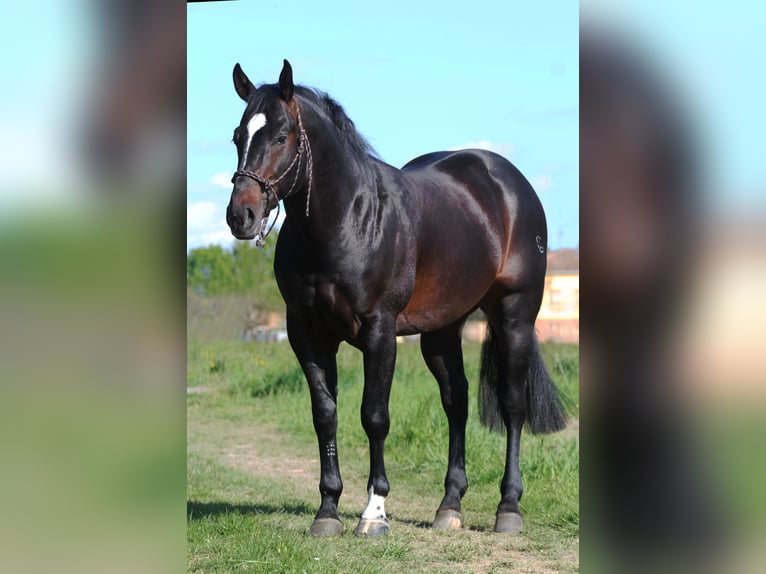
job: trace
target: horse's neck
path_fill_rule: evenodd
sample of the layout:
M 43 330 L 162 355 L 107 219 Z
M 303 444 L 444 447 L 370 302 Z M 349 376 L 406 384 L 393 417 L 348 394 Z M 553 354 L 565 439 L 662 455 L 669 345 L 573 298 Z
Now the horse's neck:
M 297 225 L 308 240 L 315 241 L 336 237 L 349 216 L 349 209 L 360 192 L 376 197 L 374 172 L 375 168 L 373 159 L 363 163 L 351 163 L 341 146 L 336 142 L 331 143 L 317 135 L 308 135 L 312 150 L 313 161 L 311 176 L 305 174 L 301 191 L 285 203 L 288 217 Z M 309 190 L 309 180 L 312 186 Z

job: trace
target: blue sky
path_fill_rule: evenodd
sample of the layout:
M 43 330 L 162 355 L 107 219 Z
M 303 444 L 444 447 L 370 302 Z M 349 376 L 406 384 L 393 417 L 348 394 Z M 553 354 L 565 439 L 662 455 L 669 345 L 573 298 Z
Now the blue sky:
M 424 152 L 464 147 L 485 147 L 509 158 L 533 183 L 546 209 L 551 248 L 578 246 L 578 2 L 511 2 L 507 0 L 463 2 L 405 2 L 397 0 L 381 3 L 335 1 L 302 3 L 280 1 L 253 2 L 239 1 L 188 5 L 187 248 L 214 243 L 229 245 L 233 241 L 224 220 L 231 187 L 229 178 L 236 166 L 236 151 L 229 139 L 245 108 L 232 87 L 231 70 L 238 61 L 254 83 L 276 82 L 284 57 L 292 63 L 296 83 L 322 89 L 339 101 L 359 129 L 387 162 L 398 167 Z

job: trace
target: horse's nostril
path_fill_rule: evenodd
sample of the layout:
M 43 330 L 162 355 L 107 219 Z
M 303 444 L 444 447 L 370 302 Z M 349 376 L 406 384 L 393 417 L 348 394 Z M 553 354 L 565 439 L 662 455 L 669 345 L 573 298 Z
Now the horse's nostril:
M 248 227 L 254 223 L 255 219 L 255 214 L 253 210 L 249 207 L 246 207 L 244 211 L 244 220 L 245 218 L 244 224 L 247 228 Z

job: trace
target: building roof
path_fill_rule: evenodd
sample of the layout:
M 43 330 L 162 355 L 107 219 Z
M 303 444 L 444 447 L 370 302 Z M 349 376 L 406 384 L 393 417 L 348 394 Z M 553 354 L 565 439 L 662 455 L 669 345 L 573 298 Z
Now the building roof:
M 571 272 L 579 272 L 579 247 L 574 249 L 570 248 L 564 248 L 548 252 L 547 265 L 548 273 L 558 273 L 566 271 Z

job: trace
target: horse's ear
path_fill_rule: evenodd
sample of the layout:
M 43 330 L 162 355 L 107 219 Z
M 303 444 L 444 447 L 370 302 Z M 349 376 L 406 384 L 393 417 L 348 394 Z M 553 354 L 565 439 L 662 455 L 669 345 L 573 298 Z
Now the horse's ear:
M 289 102 L 293 96 L 294 90 L 292 68 L 288 60 L 284 59 L 283 64 L 283 68 L 280 74 L 279 81 L 279 85 L 281 97 L 285 102 Z
M 242 69 L 238 62 L 233 69 L 233 80 L 235 89 L 240 98 L 247 102 L 250 95 L 255 89 L 255 88 Z

